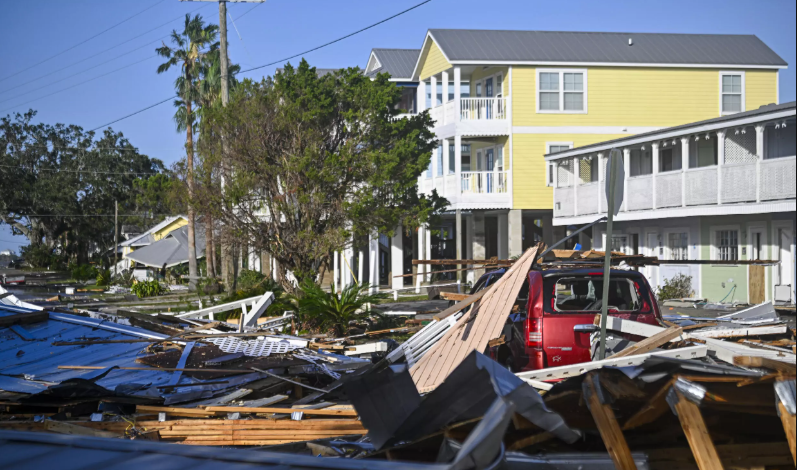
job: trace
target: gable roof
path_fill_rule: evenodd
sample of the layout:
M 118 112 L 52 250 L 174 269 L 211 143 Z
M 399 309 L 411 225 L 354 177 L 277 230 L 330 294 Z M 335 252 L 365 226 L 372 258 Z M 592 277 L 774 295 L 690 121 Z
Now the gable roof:
M 450 63 L 477 64 L 520 64 L 524 63 L 543 64 L 562 64 L 644 66 L 785 68 L 787 63 L 755 35 L 667 34 L 658 33 L 521 31 L 431 29 L 425 41 L 434 40 Z
M 121 246 L 142 246 L 142 244 L 148 244 L 154 242 L 154 237 L 151 237 L 150 235 L 158 232 L 180 218 L 187 219 L 185 216 L 179 215 L 178 216 L 168 217 L 163 221 L 135 237 L 124 241 L 119 244 Z M 144 239 L 149 236 L 149 239 Z
M 408 81 L 412 79 L 414 69 L 422 50 L 416 49 L 390 49 L 374 48 L 369 59 L 369 66 L 372 60 L 376 60 L 380 66 L 372 70 L 366 72 L 366 76 L 373 77 L 380 73 L 387 73 L 391 75 L 391 81 Z

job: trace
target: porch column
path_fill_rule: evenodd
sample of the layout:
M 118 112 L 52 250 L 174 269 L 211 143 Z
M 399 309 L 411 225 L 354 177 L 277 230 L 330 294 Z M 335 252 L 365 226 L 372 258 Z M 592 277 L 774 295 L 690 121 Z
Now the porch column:
M 657 179 L 659 171 L 660 151 L 660 142 L 655 142 L 651 144 L 652 148 L 652 184 L 651 188 L 652 192 L 652 207 L 654 210 L 657 209 Z
M 580 169 L 581 159 L 578 157 L 572 159 L 573 177 L 572 179 L 573 183 L 573 213 L 575 216 L 579 216 L 578 207 L 579 207 L 578 200 L 578 190 L 580 183 Z
M 554 240 L 553 221 L 553 214 L 552 212 L 542 216 L 542 228 L 543 240 L 548 246 L 552 245 L 559 240 Z
M 721 130 L 717 132 L 717 147 L 718 151 L 717 168 L 717 204 L 722 205 L 723 178 L 722 173 L 722 168 L 725 163 L 725 144 L 726 130 Z
M 448 92 L 449 86 L 449 72 L 445 70 L 442 74 L 442 95 L 441 100 L 444 107 L 449 100 L 448 98 L 449 96 Z M 448 119 L 444 111 L 442 115 L 444 124 L 449 124 Z
M 339 281 L 340 277 L 339 252 L 335 251 L 333 254 L 333 287 L 335 292 L 339 292 L 340 288 Z
M 371 233 L 369 236 L 369 283 L 371 286 L 371 292 L 376 293 L 379 289 L 379 242 L 378 233 Z
M 682 157 L 681 182 L 681 189 L 682 207 L 686 207 L 686 172 L 689 167 L 690 151 L 690 144 L 689 137 L 681 137 Z
M 347 287 L 353 284 L 353 265 L 354 251 L 352 245 L 344 250 L 343 254 L 344 258 L 344 262 L 342 267 L 344 275 L 344 281 L 343 287 Z
M 457 260 L 463 259 L 462 232 L 462 215 L 460 209 L 456 209 L 455 214 L 456 234 L 456 254 Z M 461 294 L 462 290 L 461 287 L 462 271 L 456 271 L 457 287 L 457 292 Z M 462 269 L 462 265 L 457 265 L 455 269 Z M 457 171 L 457 176 L 459 173 Z
M 474 235 L 475 227 L 474 212 L 471 212 L 471 215 L 466 218 L 467 230 L 466 238 L 464 244 L 463 259 L 473 259 Z M 472 285 L 476 282 L 474 270 L 465 271 L 466 275 L 466 281 Z
M 486 244 L 485 221 L 484 211 L 472 211 L 473 226 L 472 255 L 473 259 L 480 260 L 486 259 Z M 483 269 L 473 270 L 474 274 L 474 283 L 484 273 Z
M 606 175 L 605 176 L 606 163 L 605 158 L 603 153 L 597 153 L 598 168 L 598 172 L 599 184 L 606 180 L 605 179 Z M 603 194 L 605 194 L 604 187 L 601 183 L 600 186 L 597 204 L 598 204 L 598 214 L 602 213 L 607 209 L 603 207 Z M 556 172 L 554 172 L 554 181 L 556 176 Z
M 418 250 L 417 259 L 421 260 L 425 259 L 425 249 L 426 245 L 425 240 L 425 226 L 420 226 L 417 231 L 418 241 Z M 415 291 L 419 295 L 421 286 L 424 280 L 424 274 L 426 269 L 426 265 L 418 264 L 416 270 L 416 287 Z
M 433 109 L 438 106 L 437 101 L 437 87 L 438 81 L 436 76 L 432 76 L 430 86 L 431 84 L 431 101 L 430 108 Z M 438 123 L 439 125 L 443 123 Z
M 765 156 L 765 125 L 758 125 L 755 127 L 756 133 L 756 154 L 757 158 L 756 163 L 756 201 L 761 203 L 761 176 L 760 178 L 761 170 L 760 165 Z
M 454 69 L 454 90 L 455 112 L 455 119 L 458 123 L 461 119 L 461 67 L 457 66 Z
M 624 176 L 624 190 L 627 195 L 628 193 L 628 183 L 630 175 L 630 149 L 623 149 Z M 628 198 L 624 196 L 623 201 L 623 210 L 628 212 Z
M 359 284 L 363 284 L 366 282 L 364 278 L 364 267 L 365 251 L 359 250 L 358 252 L 357 280 Z
M 523 250 L 522 235 L 523 237 L 523 227 L 522 210 L 514 209 L 515 210 L 510 210 L 508 214 L 509 250 L 508 254 L 510 258 L 514 256 L 518 256 L 522 254 Z
M 441 194 L 445 197 L 448 198 L 446 179 L 447 179 L 450 173 L 450 139 L 444 139 L 443 142 L 443 181 Z
M 394 290 L 398 290 L 404 288 L 404 277 L 394 277 L 404 275 L 404 268 L 403 264 L 404 260 L 403 245 L 403 227 L 399 225 L 391 241 L 391 260 L 392 258 L 391 268 L 393 278 L 392 279 L 391 285 Z
M 509 237 L 508 230 L 509 226 L 508 217 L 508 213 L 503 213 L 498 215 L 497 220 L 498 227 L 497 228 L 497 255 L 499 259 L 507 259 L 509 256 Z
M 421 80 L 417 89 L 417 110 L 419 114 L 426 110 L 426 81 Z
M 432 260 L 431 245 L 431 235 L 430 230 L 428 224 L 425 228 L 425 233 L 424 237 L 425 243 L 425 259 Z M 431 283 L 432 279 L 432 272 L 431 265 L 427 265 L 425 270 L 426 274 L 426 282 Z
M 455 177 L 455 189 L 454 194 L 448 195 L 447 196 L 448 201 L 453 204 L 457 204 L 459 196 L 462 192 L 462 137 L 457 134 L 454 139 Z

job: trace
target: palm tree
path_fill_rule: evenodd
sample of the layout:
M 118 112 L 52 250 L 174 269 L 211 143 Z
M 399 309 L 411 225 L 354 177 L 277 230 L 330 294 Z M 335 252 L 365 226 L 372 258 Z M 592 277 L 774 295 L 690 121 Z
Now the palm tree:
M 194 151 L 193 134 L 196 123 L 196 117 L 193 105 L 199 98 L 199 80 L 204 59 L 218 48 L 217 38 L 218 26 L 211 24 L 206 26 L 199 15 L 192 17 L 187 13 L 183 32 L 179 33 L 174 29 L 171 35 L 172 47 L 165 45 L 155 50 L 160 55 L 168 60 L 156 69 L 159 74 L 164 73 L 174 66 L 181 66 L 181 75 L 175 80 L 175 88 L 179 98 L 174 103 L 177 108 L 175 118 L 178 132 L 186 131 L 187 180 L 189 196 L 188 207 L 189 278 L 189 288 L 194 291 L 198 277 L 195 234 L 195 214 L 193 205 L 194 191 Z

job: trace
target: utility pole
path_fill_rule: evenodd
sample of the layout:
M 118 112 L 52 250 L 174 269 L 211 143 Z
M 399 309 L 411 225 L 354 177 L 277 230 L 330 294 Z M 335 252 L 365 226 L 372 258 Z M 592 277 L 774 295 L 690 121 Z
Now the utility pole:
M 228 68 L 229 64 L 227 34 L 227 9 L 226 5 L 228 2 L 239 3 L 263 3 L 267 0 L 179 0 L 182 1 L 205 1 L 219 2 L 220 56 L 221 82 L 221 95 L 222 105 L 225 106 L 229 103 L 229 75 Z M 232 291 L 233 286 L 235 282 L 235 267 L 233 261 L 233 249 L 229 232 L 226 227 L 222 227 L 221 246 L 221 272 L 222 280 L 228 291 Z M 224 189 L 224 181 L 228 172 L 222 162 L 222 192 Z M 223 153 L 226 153 L 227 146 L 222 135 L 223 143 Z
M 118 275 L 117 271 L 118 259 L 118 236 L 119 232 L 118 225 L 118 201 L 115 201 L 115 205 L 114 224 L 115 228 L 114 233 L 114 274 Z

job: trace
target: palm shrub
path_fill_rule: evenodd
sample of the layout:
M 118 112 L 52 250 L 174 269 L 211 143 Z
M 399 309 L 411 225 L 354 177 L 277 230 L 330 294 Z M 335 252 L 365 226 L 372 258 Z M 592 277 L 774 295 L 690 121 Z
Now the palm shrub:
M 375 303 L 384 296 L 377 294 L 369 294 L 370 284 L 353 284 L 346 287 L 338 294 L 332 287 L 331 292 L 326 292 L 318 285 L 308 280 L 301 285 L 301 294 L 294 298 L 299 320 L 307 326 L 323 331 L 334 330 L 336 336 L 343 336 L 347 330 L 348 325 L 351 321 L 367 315 L 362 309 L 366 304 Z
M 109 270 L 105 269 L 101 270 L 98 270 L 96 281 L 97 286 L 101 286 L 102 287 L 110 285 L 111 279 L 111 275 Z
M 147 281 L 141 281 L 134 284 L 131 288 L 132 291 L 137 297 L 142 298 L 151 297 L 159 295 L 165 292 L 165 290 L 157 280 L 151 280 Z

